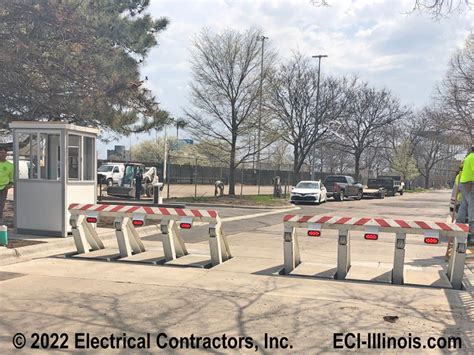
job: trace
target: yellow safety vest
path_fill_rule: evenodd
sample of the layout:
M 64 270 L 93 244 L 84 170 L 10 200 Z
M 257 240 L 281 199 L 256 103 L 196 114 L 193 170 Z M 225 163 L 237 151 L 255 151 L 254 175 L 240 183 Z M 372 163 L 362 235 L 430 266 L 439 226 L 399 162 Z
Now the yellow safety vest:
M 460 181 L 462 183 L 470 182 L 474 182 L 474 153 L 470 153 L 465 159 L 464 161 L 463 168 Z

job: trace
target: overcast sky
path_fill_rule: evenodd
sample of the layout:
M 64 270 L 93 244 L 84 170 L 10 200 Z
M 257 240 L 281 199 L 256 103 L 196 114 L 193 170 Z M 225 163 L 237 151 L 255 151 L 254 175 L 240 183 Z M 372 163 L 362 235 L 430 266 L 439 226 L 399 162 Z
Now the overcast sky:
M 192 38 L 204 27 L 217 31 L 229 28 L 240 30 L 258 26 L 269 39 L 268 43 L 278 52 L 281 61 L 292 55 L 292 51 L 298 50 L 307 55 L 328 54 L 322 63 L 322 74 L 341 75 L 356 74 L 374 86 L 388 88 L 405 103 L 417 108 L 429 103 L 436 84 L 441 80 L 446 70 L 449 59 L 453 52 L 463 44 L 468 34 L 474 30 L 474 11 L 453 14 L 448 18 L 434 21 L 429 14 L 409 13 L 415 0 L 329 0 L 331 7 L 317 7 L 309 0 L 280 1 L 238 0 L 187 1 L 183 0 L 167 1 L 151 0 L 150 12 L 154 18 L 164 16 L 171 20 L 167 30 L 158 36 L 159 45 L 150 52 L 141 74 L 148 77 L 148 85 L 158 98 L 162 108 L 179 117 L 187 103 L 189 93 L 188 88 L 191 76 L 189 63 Z M 146 133 L 109 144 L 109 149 L 115 144 L 129 145 L 152 137 Z M 105 159 L 106 145 L 99 143 L 99 156 Z

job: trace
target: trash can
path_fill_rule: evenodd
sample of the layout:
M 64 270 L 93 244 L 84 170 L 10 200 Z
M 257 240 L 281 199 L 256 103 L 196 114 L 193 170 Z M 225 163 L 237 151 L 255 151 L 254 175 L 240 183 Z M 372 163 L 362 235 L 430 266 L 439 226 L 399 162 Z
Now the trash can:
M 7 226 L 4 225 L 0 225 L 0 246 L 7 246 L 8 242 L 8 230 Z

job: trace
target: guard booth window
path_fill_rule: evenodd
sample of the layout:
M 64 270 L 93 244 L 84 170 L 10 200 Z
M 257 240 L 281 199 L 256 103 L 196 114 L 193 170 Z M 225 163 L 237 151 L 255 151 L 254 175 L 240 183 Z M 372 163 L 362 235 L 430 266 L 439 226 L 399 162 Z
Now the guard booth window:
M 60 177 L 60 158 L 59 154 L 60 136 L 59 134 L 40 133 L 42 134 L 33 133 L 35 134 L 21 134 L 19 146 L 19 160 L 18 173 L 20 179 L 27 179 L 58 180 Z
M 83 180 L 90 181 L 94 180 L 94 173 L 93 171 L 95 155 L 94 139 L 89 137 L 83 137 Z
M 39 136 L 39 161 L 40 179 L 54 180 L 58 180 L 60 177 L 60 134 L 51 134 L 41 133 Z
M 69 135 L 68 138 L 68 178 L 71 180 L 80 180 L 80 159 L 79 161 L 80 153 L 80 149 L 81 137 L 76 135 Z
M 70 134 L 68 137 L 68 176 L 69 180 L 86 181 L 94 181 L 94 172 L 95 146 L 95 142 L 94 138 Z

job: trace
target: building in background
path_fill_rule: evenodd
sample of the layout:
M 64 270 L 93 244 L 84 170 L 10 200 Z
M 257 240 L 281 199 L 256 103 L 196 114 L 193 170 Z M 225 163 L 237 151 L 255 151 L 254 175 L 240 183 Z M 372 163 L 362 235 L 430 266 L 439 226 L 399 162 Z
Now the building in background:
M 131 161 L 130 150 L 126 150 L 126 147 L 121 145 L 115 145 L 113 150 L 107 150 L 107 160 L 114 161 Z

